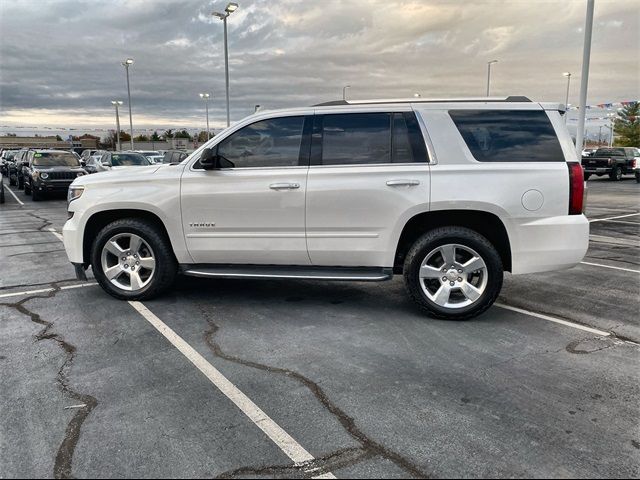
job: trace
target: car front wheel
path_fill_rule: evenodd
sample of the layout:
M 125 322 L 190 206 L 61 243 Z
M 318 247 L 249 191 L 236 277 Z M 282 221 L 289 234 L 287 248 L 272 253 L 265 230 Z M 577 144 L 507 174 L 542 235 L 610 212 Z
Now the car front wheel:
M 451 226 L 437 228 L 426 233 L 417 240 L 406 255 L 404 266 L 405 284 L 410 295 L 417 305 L 430 316 L 441 319 L 456 320 L 466 320 L 481 314 L 493 304 L 500 292 L 503 280 L 503 266 L 500 256 L 493 245 L 483 236 L 472 230 L 464 227 Z
M 169 240 L 161 229 L 150 221 L 132 218 L 114 221 L 103 228 L 98 234 L 92 245 L 91 256 L 91 263 L 95 278 L 105 291 L 116 298 L 126 300 L 139 300 L 148 299 L 158 295 L 165 291 L 172 285 L 177 273 L 177 264 Z

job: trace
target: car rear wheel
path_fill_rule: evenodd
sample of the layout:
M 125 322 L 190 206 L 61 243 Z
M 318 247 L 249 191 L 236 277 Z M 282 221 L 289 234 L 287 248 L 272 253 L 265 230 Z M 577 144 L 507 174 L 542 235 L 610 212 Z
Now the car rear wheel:
M 417 305 L 430 316 L 441 319 L 456 320 L 466 320 L 481 314 L 493 304 L 500 292 L 503 280 L 503 266 L 500 256 L 494 247 L 486 238 L 474 231 L 463 227 L 452 226 L 438 228 L 426 233 L 416 241 L 407 254 L 404 265 L 405 284 L 410 295 Z
M 636 172 L 635 174 L 635 178 L 637 183 L 640 183 L 640 172 Z
M 158 295 L 165 291 L 172 285 L 177 273 L 177 264 L 169 241 L 164 232 L 153 223 L 140 219 L 122 219 L 110 223 L 99 232 L 92 246 L 91 255 L 91 263 L 95 278 L 105 291 L 116 298 L 127 300 L 137 300 L 148 299 Z
M 615 166 L 610 175 L 611 180 L 616 181 L 620 181 L 622 178 L 622 168 L 619 166 Z
M 592 173 L 584 173 L 584 180 L 586 181 L 590 178 L 591 174 Z
M 30 195 L 32 193 L 31 190 L 31 186 L 25 182 L 24 185 L 24 192 L 26 195 Z

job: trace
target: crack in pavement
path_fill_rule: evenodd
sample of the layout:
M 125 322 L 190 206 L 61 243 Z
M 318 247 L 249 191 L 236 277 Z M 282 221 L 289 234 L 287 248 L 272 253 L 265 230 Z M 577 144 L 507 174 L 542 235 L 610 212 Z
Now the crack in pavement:
M 45 320 L 38 314 L 28 309 L 24 304 L 33 299 L 47 299 L 52 298 L 61 290 L 57 282 L 48 282 L 52 290 L 46 293 L 28 296 L 17 302 L 11 303 L 0 303 L 0 306 L 12 308 L 29 317 L 31 321 L 44 327 L 35 336 L 35 342 L 50 340 L 56 343 L 65 353 L 66 357 L 59 369 L 56 376 L 56 380 L 62 393 L 84 405 L 77 409 L 66 428 L 64 437 L 57 451 L 54 463 L 54 478 L 72 478 L 72 465 L 74 452 L 81 433 L 81 428 L 84 422 L 93 409 L 98 405 L 97 399 L 90 395 L 77 392 L 70 386 L 68 373 L 76 356 L 76 347 L 67 341 L 59 334 L 52 331 L 54 324 Z
M 287 476 L 284 478 L 312 478 L 336 470 L 350 466 L 373 457 L 372 452 L 365 451 L 364 448 L 352 447 L 338 450 L 324 456 L 308 461 L 295 464 L 279 465 L 255 467 L 242 467 L 225 472 L 214 478 L 221 479 L 246 478 L 257 476 Z
M 218 357 L 240 365 L 281 375 L 295 380 L 307 388 L 330 414 L 335 417 L 351 437 L 361 444 L 363 451 L 372 456 L 380 456 L 392 462 L 415 478 L 430 478 L 428 474 L 424 472 L 410 461 L 402 456 L 370 438 L 356 426 L 355 421 L 330 400 L 328 396 L 318 384 L 298 372 L 285 368 L 275 367 L 248 360 L 225 353 L 215 339 L 216 335 L 220 328 L 212 319 L 204 304 L 196 300 L 198 307 L 210 327 L 204 334 L 205 341 L 210 350 Z M 263 468 L 280 468 L 276 466 Z

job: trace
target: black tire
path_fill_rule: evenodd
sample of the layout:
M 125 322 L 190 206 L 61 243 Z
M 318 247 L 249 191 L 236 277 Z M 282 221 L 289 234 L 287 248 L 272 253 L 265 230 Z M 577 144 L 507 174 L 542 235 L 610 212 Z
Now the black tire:
M 42 199 L 43 195 L 35 189 L 31 191 L 33 201 L 39 201 Z
M 24 186 L 24 191 L 25 195 L 31 195 L 31 193 L 32 193 L 30 184 L 27 184 L 25 181 Z
M 591 174 L 592 173 L 585 173 L 584 176 L 584 180 L 586 181 L 590 178 Z
M 0 191 L 0 203 L 5 203 L 5 195 L 4 188 L 1 188 Z
M 619 166 L 615 166 L 617 167 L 614 167 L 610 174 L 610 179 L 614 181 L 620 181 L 622 178 L 622 168 Z
M 640 183 L 640 173 L 636 172 L 635 177 L 637 183 Z
M 91 264 L 95 278 L 105 291 L 117 299 L 128 300 L 146 300 L 159 295 L 171 287 L 177 275 L 177 263 L 169 240 L 164 232 L 153 223 L 143 219 L 127 218 L 112 222 L 103 228 L 96 237 L 91 248 Z M 121 233 L 130 233 L 140 236 L 151 248 L 155 256 L 156 267 L 150 282 L 140 290 L 133 292 L 121 289 L 111 283 L 103 273 L 101 261 L 101 252 L 106 242 L 115 235 Z
M 24 179 L 23 179 L 20 177 L 19 176 L 17 180 L 18 184 L 18 189 L 20 190 L 24 189 Z
M 503 266 L 501 258 L 495 248 L 485 237 L 470 229 L 456 226 L 437 228 L 426 233 L 419 238 L 410 249 L 405 259 L 404 266 L 404 273 L 405 285 L 409 294 L 416 304 L 431 317 L 448 320 L 468 320 L 484 312 L 493 304 L 500 293 L 503 281 Z M 421 264 L 428 254 L 438 247 L 448 244 L 458 244 L 472 249 L 483 259 L 487 268 L 487 284 L 484 291 L 478 299 L 470 305 L 458 308 L 449 308 L 438 305 L 427 296 L 422 289 L 419 274 Z
M 11 186 L 15 186 L 16 184 L 16 182 L 10 175 L 9 180 L 9 185 Z

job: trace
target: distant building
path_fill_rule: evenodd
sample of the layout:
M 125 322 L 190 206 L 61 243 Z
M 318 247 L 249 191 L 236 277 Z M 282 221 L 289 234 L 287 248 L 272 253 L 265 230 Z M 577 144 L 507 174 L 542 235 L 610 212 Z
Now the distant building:
M 86 134 L 72 141 L 59 140 L 54 136 L 35 136 L 31 137 L 11 136 L 0 136 L 0 148 L 21 148 L 25 147 L 44 148 L 60 148 L 64 149 L 73 148 L 80 148 L 97 149 L 100 139 L 90 135 Z

